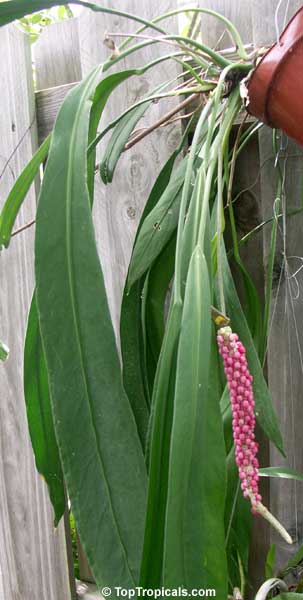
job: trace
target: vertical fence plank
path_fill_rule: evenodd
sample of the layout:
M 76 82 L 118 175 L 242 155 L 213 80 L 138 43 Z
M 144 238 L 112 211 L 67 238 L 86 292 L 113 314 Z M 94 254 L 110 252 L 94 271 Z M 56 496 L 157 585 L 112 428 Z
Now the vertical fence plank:
M 145 203 L 153 183 L 161 167 L 175 148 L 180 138 L 181 126 L 173 124 L 159 129 L 136 145 L 133 149 L 127 151 L 121 158 L 112 183 L 105 187 L 97 174 L 95 192 L 94 215 L 97 241 L 104 274 L 109 303 L 117 337 L 118 333 L 121 297 L 135 233 Z M 113 15 L 98 15 L 85 11 L 80 18 L 80 47 L 83 75 L 100 62 L 108 58 L 110 51 L 104 46 L 103 41 L 106 32 L 135 32 L 139 24 Z M 134 77 L 121 86 L 112 96 L 105 109 L 100 130 L 130 105 L 149 93 L 162 81 L 175 77 L 180 71 L 179 67 L 171 60 L 152 70 L 139 78 Z M 109 6 L 143 16 L 148 19 L 178 6 L 176 0 L 162 1 L 157 0 L 150 3 L 143 3 L 139 0 L 102 1 L 98 0 L 97 4 Z M 143 65 L 161 54 L 170 54 L 171 46 L 158 45 L 148 47 L 117 65 L 117 69 L 129 68 Z M 175 104 L 176 100 L 172 101 L 165 100 L 154 104 L 139 124 L 139 128 L 148 126 L 159 118 Z M 176 31 L 178 26 L 177 19 L 171 18 L 166 24 L 170 31 Z M 99 147 L 98 158 L 102 155 L 105 143 Z
M 301 441 L 302 419 L 301 393 L 303 369 L 302 371 L 300 339 L 303 332 L 302 286 L 301 273 L 296 280 L 288 277 L 300 267 L 302 260 L 287 257 L 302 255 L 302 218 L 299 216 L 287 219 L 286 247 L 284 248 L 281 226 L 278 232 L 274 287 L 273 291 L 271 324 L 267 358 L 269 383 L 276 409 L 278 414 L 287 456 L 285 461 L 275 449 L 271 447 L 270 460 L 271 465 L 286 465 L 294 467 L 302 472 L 303 466 L 303 454 Z M 271 530 L 271 541 L 277 544 L 277 568 L 285 563 L 303 540 L 302 489 L 298 483 L 287 480 L 272 480 L 270 486 L 271 510 L 287 528 L 295 540 L 295 546 L 288 546 Z M 260 134 L 261 187 L 263 218 L 271 218 L 274 213 L 274 204 L 277 194 L 277 172 L 272 143 L 272 131 L 265 127 Z M 252 0 L 252 10 L 254 43 L 263 45 L 276 41 L 275 13 L 277 6 L 276 0 L 267 0 L 261 4 L 259 0 Z M 289 140 L 286 152 L 288 156 L 286 174 L 286 204 L 288 209 L 300 206 L 302 195 L 302 153 L 299 147 Z M 279 32 L 283 29 L 283 23 L 288 21 L 302 3 L 298 0 L 292 0 L 287 4 L 281 3 L 277 20 Z M 264 230 L 264 265 L 268 263 L 271 228 L 267 226 Z M 285 250 L 289 272 L 285 272 L 284 252 Z M 296 299 L 296 289 L 300 295 Z M 287 143 L 284 136 L 282 143 Z
M 22 371 L 23 359 L 23 346 L 27 314 L 34 284 L 33 273 L 33 230 L 28 231 L 12 240 L 10 250 L 1 252 L 0 263 L 1 295 L 0 304 L 1 334 L 11 348 L 10 358 L 0 369 L 1 406 L 0 431 L 0 580 L 1 600 L 40 600 L 45 597 L 49 600 L 68 600 L 70 596 L 64 528 L 62 523 L 55 532 L 53 524 L 53 512 L 51 508 L 46 487 L 36 471 L 28 432 L 24 399 Z M 36 130 L 31 58 L 28 38 L 13 24 L 0 30 L 0 48 L 3 59 L 0 77 L 1 85 L 1 112 L 0 161 L 2 174 L 0 181 L 0 196 L 2 204 L 17 175 L 32 155 L 36 144 Z M 18 225 L 26 223 L 34 217 L 36 200 L 33 187 L 20 213 Z M 6 164 L 15 148 L 15 153 Z
M 75 18 L 52 24 L 51 26 L 44 28 L 35 46 L 34 52 L 35 56 L 36 79 L 37 89 L 40 90 L 55 86 L 58 86 L 79 81 L 81 77 L 80 54 L 78 28 L 78 19 Z
M 202 8 L 207 8 L 215 11 L 227 17 L 238 29 L 244 43 L 251 43 L 251 36 L 252 32 L 251 23 L 251 3 L 234 2 L 236 0 L 207 0 L 200 0 L 198 5 Z M 223 22 L 213 16 L 201 14 L 201 27 L 203 40 L 212 47 L 221 48 L 225 48 L 233 46 L 234 44 L 229 35 Z

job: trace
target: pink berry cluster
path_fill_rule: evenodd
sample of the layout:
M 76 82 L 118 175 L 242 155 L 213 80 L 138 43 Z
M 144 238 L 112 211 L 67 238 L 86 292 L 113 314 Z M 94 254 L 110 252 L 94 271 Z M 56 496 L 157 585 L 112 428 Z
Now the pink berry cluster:
M 236 463 L 238 467 L 243 495 L 251 500 L 253 513 L 261 501 L 261 496 L 258 490 L 258 482 L 259 478 L 258 469 L 259 465 L 257 457 L 258 445 L 255 439 L 254 428 L 255 430 L 254 400 L 252 384 L 253 378 L 249 371 L 246 356 L 246 351 L 237 334 L 233 333 L 230 327 L 223 327 L 218 332 L 217 340 L 220 353 L 222 357 L 230 395 L 233 418 L 233 435 L 235 446 Z

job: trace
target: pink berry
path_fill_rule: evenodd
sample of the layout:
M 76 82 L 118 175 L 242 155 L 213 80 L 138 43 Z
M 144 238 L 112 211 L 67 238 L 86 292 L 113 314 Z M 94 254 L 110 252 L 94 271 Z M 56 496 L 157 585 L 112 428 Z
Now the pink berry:
M 229 326 L 219 330 L 217 338 L 219 350 L 224 364 L 224 369 L 230 394 L 233 417 L 232 422 L 236 461 L 244 497 L 250 499 L 254 512 L 254 508 L 261 499 L 258 488 L 259 477 L 258 472 L 259 465 L 257 457 L 258 445 L 255 441 L 255 436 L 254 432 L 255 422 L 254 409 L 255 405 L 252 387 L 253 378 L 248 368 L 245 348 L 239 339 L 237 334 L 233 333 Z

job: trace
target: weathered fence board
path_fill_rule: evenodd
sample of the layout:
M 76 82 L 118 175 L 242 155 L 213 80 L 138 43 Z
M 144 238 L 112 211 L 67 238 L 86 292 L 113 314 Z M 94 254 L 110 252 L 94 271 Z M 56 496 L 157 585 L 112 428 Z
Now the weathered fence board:
M 34 54 L 37 89 L 40 90 L 51 87 L 50 81 L 57 82 L 52 84 L 58 86 L 80 81 L 81 77 L 78 19 L 75 18 L 53 24 L 49 27 L 44 28 L 43 32 L 35 45 Z M 45 68 L 46 63 L 48 68 Z
M 74 83 L 70 83 L 68 84 L 37 91 L 35 96 L 36 98 L 36 106 L 38 126 L 38 141 L 40 145 L 45 138 L 53 129 L 56 117 L 66 95 L 76 84 Z
M 0 257 L 1 301 L 0 316 L 1 334 L 8 344 L 11 352 L 9 360 L 1 366 L 0 375 L 1 402 L 0 411 L 0 496 L 1 500 L 0 521 L 0 580 L 1 600 L 70 600 L 64 528 L 62 523 L 55 532 L 53 524 L 53 514 L 48 497 L 46 486 L 36 471 L 28 432 L 22 382 L 23 344 L 27 313 L 33 289 L 33 232 L 27 231 L 26 235 L 21 235 L 13 239 L 8 252 L 2 252 Z M 2 204 L 17 175 L 32 155 L 36 144 L 36 126 L 30 50 L 28 38 L 13 25 L 0 30 L 0 48 L 3 59 L 0 77 L 1 87 L 1 114 L 0 160 L 1 164 L 0 195 Z M 35 213 L 35 193 L 32 189 L 20 213 L 18 225 L 31 221 Z M 5 170 L 6 163 L 17 145 L 18 147 Z
M 252 41 L 251 36 L 252 32 L 251 19 L 251 2 L 240 3 L 233 0 L 205 0 L 199 0 L 199 6 L 202 8 L 207 8 L 217 12 L 228 18 L 237 28 L 242 38 L 244 43 L 250 44 Z M 201 27 L 203 40 L 212 47 L 221 48 L 227 48 L 233 46 L 233 42 L 226 28 L 225 24 L 213 16 L 205 14 L 201 14 Z

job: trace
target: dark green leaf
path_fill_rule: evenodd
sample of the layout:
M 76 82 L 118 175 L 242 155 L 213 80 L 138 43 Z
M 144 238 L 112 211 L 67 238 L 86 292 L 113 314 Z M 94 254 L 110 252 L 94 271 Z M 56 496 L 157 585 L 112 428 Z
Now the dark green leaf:
M 8 247 L 10 240 L 13 227 L 20 208 L 23 201 L 39 170 L 40 166 L 46 158 L 48 153 L 51 139 L 50 134 L 44 141 L 17 179 L 6 200 L 0 215 L 0 249 L 2 245 Z
M 143 70 L 141 69 L 131 69 L 111 74 L 106 80 L 108 82 L 105 89 L 104 80 L 100 82 L 95 91 L 91 111 L 89 128 L 88 145 L 95 137 L 102 112 L 110 94 L 118 85 L 132 76 L 141 74 Z M 91 200 L 91 204 L 93 204 L 95 169 L 95 163 L 96 149 L 94 146 L 88 153 L 88 187 Z
M 164 585 L 169 588 L 184 585 L 189 589 L 196 588 L 214 588 L 219 598 L 227 598 L 227 569 L 224 542 L 224 506 L 226 479 L 225 474 L 225 456 L 223 434 L 219 404 L 219 398 L 214 403 L 212 395 L 208 393 L 208 380 L 210 361 L 211 327 L 210 295 L 208 269 L 201 247 L 197 246 L 191 258 L 186 286 L 177 362 L 173 425 L 171 435 L 171 447 L 165 537 L 164 574 Z
M 28 424 L 37 470 L 44 478 L 48 486 L 50 498 L 54 509 L 55 517 L 55 526 L 57 526 L 65 510 L 65 498 L 63 474 L 55 434 L 49 393 L 47 372 L 39 327 L 35 295 L 34 294 L 30 309 L 26 335 L 24 359 L 24 389 Z
M 147 427 L 149 416 L 149 395 L 145 362 L 143 351 L 143 338 L 141 314 L 142 310 L 142 292 L 144 284 L 144 275 L 127 292 L 128 282 L 126 282 L 122 302 L 120 324 L 121 347 L 123 362 L 123 383 L 133 410 L 139 433 L 144 449 L 146 440 Z M 145 219 L 157 203 L 167 186 L 169 182 L 174 164 L 177 157 L 181 150 L 186 138 L 184 136 L 179 146 L 175 150 L 162 169 L 155 182 L 143 211 L 136 237 L 137 238 Z
M 87 148 L 90 112 L 95 89 L 100 75 L 100 69 L 96 69 L 66 97 L 57 119 L 38 205 L 35 248 L 37 296 L 40 326 L 48 373 L 55 429 L 65 478 L 79 534 L 98 585 L 133 587 L 138 581 L 142 544 L 145 509 L 146 471 L 143 454 L 131 408 L 123 388 L 119 362 L 94 235 L 89 195 L 87 187 Z M 103 82 L 106 97 L 113 82 L 107 77 Z
M 150 443 L 149 450 L 149 476 L 148 495 L 143 554 L 142 558 L 140 584 L 146 588 L 160 587 L 162 580 L 165 520 L 166 510 L 168 473 L 169 465 L 170 441 L 173 413 L 176 361 L 178 341 L 181 322 L 182 310 L 181 305 L 173 304 L 169 315 L 155 379 L 152 403 Z
M 272 477 L 285 478 L 294 480 L 303 481 L 303 474 L 299 472 L 294 469 L 281 466 L 283 467 L 268 467 L 259 469 L 259 475 L 265 477 Z
M 121 309 L 120 328 L 122 358 L 123 360 L 123 383 L 131 405 L 136 423 L 143 450 L 145 451 L 146 438 L 147 434 L 150 410 L 149 408 L 150 402 L 147 381 L 145 371 L 144 348 L 142 336 L 141 308 L 142 298 L 142 287 L 143 283 L 140 279 L 131 289 L 129 293 L 124 292 Z
M 111 137 L 108 143 L 100 164 L 100 174 L 102 181 L 106 184 L 112 181 L 115 169 L 124 147 L 135 127 L 146 111 L 152 103 L 152 101 L 148 99 L 145 103 L 132 110 L 120 120 L 114 129 Z
M 142 317 L 145 342 L 146 367 L 149 383 L 150 392 L 152 393 L 155 372 L 159 357 L 164 335 L 165 325 L 165 303 L 168 290 L 174 272 L 175 236 L 174 236 L 156 260 L 149 272 L 147 278 L 147 285 L 143 288 L 142 309 Z
M 284 455 L 282 436 L 280 432 L 276 415 L 274 411 L 268 387 L 266 383 L 257 353 L 237 294 L 227 259 L 225 250 L 222 244 L 222 254 L 224 291 L 226 303 L 226 312 L 231 320 L 231 327 L 239 336 L 246 349 L 249 367 L 250 371 L 254 378 L 253 384 L 256 407 L 255 413 L 259 423 L 268 437 Z
M 148 97 L 153 97 L 162 90 L 166 88 L 170 82 L 166 82 L 161 84 L 149 92 L 145 102 L 142 98 L 138 104 L 121 115 L 115 125 L 110 139 L 107 145 L 100 164 L 100 175 L 103 182 L 107 184 L 112 181 L 116 166 L 125 146 L 136 126 L 147 110 L 153 104 L 153 100 Z M 142 73 L 154 66 L 159 65 L 162 61 L 167 60 L 171 56 L 162 56 L 148 64 L 141 71 Z M 109 124 L 104 131 L 104 133 L 108 130 L 111 124 Z
M 182 189 L 186 167 L 186 157 L 180 163 L 160 199 L 154 208 L 145 219 L 139 232 L 134 248 L 128 276 L 128 286 L 130 287 L 146 272 L 169 241 L 177 225 Z

